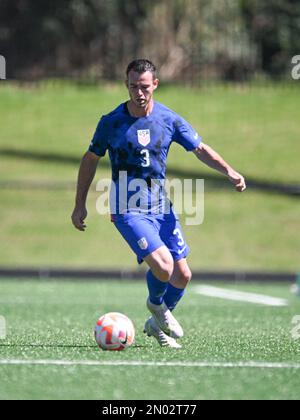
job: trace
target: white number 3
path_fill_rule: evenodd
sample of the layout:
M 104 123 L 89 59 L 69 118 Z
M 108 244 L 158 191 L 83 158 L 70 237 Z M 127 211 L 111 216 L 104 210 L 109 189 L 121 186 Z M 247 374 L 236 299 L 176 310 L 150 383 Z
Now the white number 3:
M 178 246 L 183 246 L 185 243 L 184 239 L 180 230 L 181 229 L 176 228 L 173 232 L 173 234 L 177 236 L 178 238 L 178 243 L 177 241 Z
M 141 153 L 142 156 L 143 154 L 143 162 L 141 164 L 142 167 L 149 167 L 150 165 L 150 157 L 149 150 L 147 149 L 142 149 L 140 153 Z

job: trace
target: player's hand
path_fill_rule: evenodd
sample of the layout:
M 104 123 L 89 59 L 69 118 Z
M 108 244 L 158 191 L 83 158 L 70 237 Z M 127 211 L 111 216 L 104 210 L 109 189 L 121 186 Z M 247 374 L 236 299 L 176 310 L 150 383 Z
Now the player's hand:
M 243 192 L 246 188 L 246 183 L 244 177 L 240 174 L 234 171 L 233 171 L 228 174 L 230 180 L 235 187 L 237 192 Z
M 84 222 L 88 214 L 86 208 L 84 207 L 79 207 L 81 208 L 76 207 L 75 208 L 71 216 L 72 222 L 75 228 L 81 231 L 85 231 L 86 227 L 86 225 Z

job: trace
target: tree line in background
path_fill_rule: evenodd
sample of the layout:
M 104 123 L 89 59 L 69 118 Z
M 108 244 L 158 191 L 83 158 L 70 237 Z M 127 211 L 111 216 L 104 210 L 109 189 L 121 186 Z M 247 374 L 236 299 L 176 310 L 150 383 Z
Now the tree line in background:
M 246 80 L 257 74 L 265 74 L 275 78 L 284 76 L 290 69 L 292 56 L 300 53 L 300 0 L 294 0 L 28 0 L 0 0 L 0 54 L 6 57 L 8 78 L 24 78 L 31 79 L 57 76 L 103 78 L 114 80 L 124 78 L 124 69 L 130 60 L 139 57 L 149 58 L 157 64 L 162 79 L 172 81 L 178 80 L 196 82 L 201 79 Z

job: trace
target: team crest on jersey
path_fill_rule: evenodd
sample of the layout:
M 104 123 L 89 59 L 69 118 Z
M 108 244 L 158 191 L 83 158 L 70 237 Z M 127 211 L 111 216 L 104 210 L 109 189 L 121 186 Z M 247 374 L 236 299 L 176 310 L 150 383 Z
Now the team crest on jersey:
M 143 146 L 147 146 L 150 142 L 151 141 L 150 134 L 150 130 L 148 129 L 144 129 L 146 130 L 137 130 L 138 140 L 139 143 Z
M 138 243 L 139 247 L 143 250 L 146 250 L 148 247 L 148 243 L 145 237 L 144 237 L 142 238 L 138 241 Z

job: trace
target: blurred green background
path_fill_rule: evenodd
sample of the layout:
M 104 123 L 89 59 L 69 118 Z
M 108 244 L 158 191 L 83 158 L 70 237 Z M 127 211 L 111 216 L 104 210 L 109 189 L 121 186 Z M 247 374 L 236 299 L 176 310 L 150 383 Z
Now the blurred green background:
M 299 195 L 289 193 L 286 187 L 291 186 L 299 191 L 300 81 L 292 78 L 292 57 L 298 54 L 299 41 L 300 3 L 292 0 L 212 0 L 163 0 L 150 2 L 145 0 L 68 0 L 64 1 L 2 0 L 0 22 L 0 54 L 6 58 L 8 80 L 0 80 L 0 191 L 1 243 L 0 266 L 19 267 L 42 267 L 123 268 L 136 267 L 136 258 L 105 215 L 101 217 L 96 212 L 97 192 L 93 183 L 88 202 L 89 214 L 87 231 L 83 234 L 72 228 L 70 217 L 74 203 L 76 179 L 81 157 L 86 150 L 101 115 L 109 112 L 128 97 L 122 81 L 127 63 L 136 57 L 146 57 L 156 62 L 162 83 L 155 97 L 188 120 L 202 136 L 203 140 L 219 152 L 232 166 L 246 177 L 249 187 L 245 194 L 237 194 L 225 179 L 206 167 L 176 144 L 170 150 L 168 172 L 169 178 L 205 178 L 205 219 L 201 226 L 184 226 L 184 233 L 191 247 L 190 264 L 195 269 L 285 270 L 294 272 L 299 270 Z M 110 176 L 108 157 L 100 161 L 96 181 Z
M 251 181 L 249 189 L 243 194 L 238 194 L 224 178 L 215 173 L 177 145 L 171 147 L 168 162 L 168 177 L 192 178 L 205 178 L 205 222 L 199 226 L 184 226 L 185 235 L 191 247 L 190 262 L 194 269 L 249 269 L 298 271 L 299 267 L 299 215 L 300 205 L 298 196 L 267 190 L 272 183 L 296 185 L 299 179 L 300 125 L 298 115 L 300 100 L 298 83 L 284 84 L 218 84 L 206 83 L 203 87 L 161 86 L 157 93 L 157 99 L 184 116 L 202 135 L 204 140 L 224 156 L 227 161 Z M 99 118 L 128 97 L 123 84 L 100 82 L 92 86 L 54 80 L 28 85 L 7 82 L 0 85 L 0 112 L 1 116 L 0 161 L 1 266 L 115 267 L 136 267 L 135 257 L 111 223 L 108 216 L 99 216 L 95 209 L 98 194 L 93 183 L 88 202 L 89 214 L 87 231 L 81 234 L 72 227 L 70 217 L 73 207 L 77 172 L 81 157 L 87 148 Z M 109 161 L 107 156 L 100 162 L 95 181 L 110 177 Z

